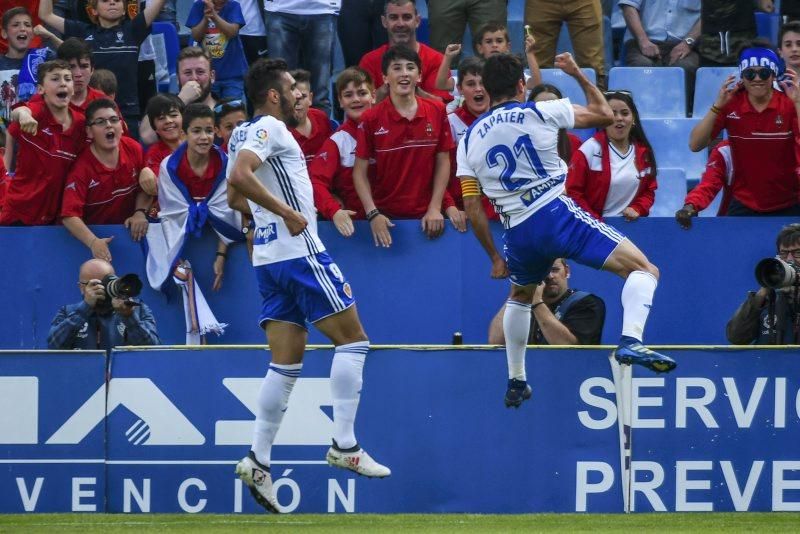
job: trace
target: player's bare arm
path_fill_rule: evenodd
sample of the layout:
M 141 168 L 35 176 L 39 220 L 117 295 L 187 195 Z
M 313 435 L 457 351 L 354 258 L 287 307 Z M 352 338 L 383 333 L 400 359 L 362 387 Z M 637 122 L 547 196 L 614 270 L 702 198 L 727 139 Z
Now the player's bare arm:
M 263 208 L 282 217 L 292 236 L 299 235 L 306 227 L 308 223 L 304 216 L 270 193 L 259 181 L 254 172 L 263 162 L 255 153 L 243 148 L 238 154 L 234 167 L 228 178 L 229 186 L 234 189 L 245 198 L 259 205 Z
M 573 105 L 575 119 L 574 128 L 603 128 L 613 123 L 613 113 L 604 96 L 600 91 L 586 76 L 580 69 L 570 53 L 563 53 L 556 56 L 555 61 L 555 66 L 574 78 L 579 83 L 587 99 L 587 106 Z
M 480 193 L 474 194 L 475 191 L 479 191 L 477 181 L 474 177 L 464 176 L 459 176 L 462 186 L 464 207 L 468 218 L 472 226 L 474 232 L 478 240 L 488 255 L 492 263 L 491 278 L 506 278 L 508 274 L 507 266 L 505 261 L 496 249 L 487 218 L 482 206 Z

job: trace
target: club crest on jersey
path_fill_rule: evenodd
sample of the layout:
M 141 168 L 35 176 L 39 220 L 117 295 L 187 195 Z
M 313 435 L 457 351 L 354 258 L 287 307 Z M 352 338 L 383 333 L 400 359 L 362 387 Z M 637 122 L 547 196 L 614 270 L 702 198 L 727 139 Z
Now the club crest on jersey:
M 776 117 L 775 121 L 775 125 L 779 127 L 781 127 L 783 124 L 783 120 L 780 114 Z
M 268 133 L 266 129 L 260 129 L 256 131 L 255 135 L 257 139 L 262 141 L 266 141 L 268 137 Z
M 426 128 L 426 132 L 429 137 L 432 136 L 433 132 L 432 125 L 429 123 L 427 123 Z
M 353 298 L 352 290 L 350 284 L 346 282 L 343 285 L 343 291 L 345 295 L 349 298 Z
M 116 34 L 116 42 L 119 43 L 123 43 L 124 41 L 123 42 L 124 33 L 121 31 L 117 31 Z

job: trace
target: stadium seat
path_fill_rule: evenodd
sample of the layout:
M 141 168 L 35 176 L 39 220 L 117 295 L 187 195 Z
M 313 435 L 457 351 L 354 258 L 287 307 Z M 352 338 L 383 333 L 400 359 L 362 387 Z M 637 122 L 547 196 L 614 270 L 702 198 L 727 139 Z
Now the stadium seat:
M 768 39 L 773 46 L 777 46 L 777 44 L 781 23 L 781 18 L 779 14 L 755 12 L 756 29 L 758 37 Z
M 722 198 L 722 192 L 720 191 L 711 203 L 706 209 L 699 212 L 699 217 L 714 217 L 717 215 Z
M 617 89 L 631 91 L 641 117 L 646 118 L 656 117 L 663 118 L 684 118 L 686 114 L 686 96 L 684 70 L 679 67 L 615 67 L 610 70 L 608 81 L 609 90 Z
M 159 84 L 158 88 L 159 92 L 177 92 L 177 59 L 180 48 L 178 33 L 174 26 L 170 23 L 164 22 L 153 22 L 151 32 L 155 35 L 161 35 L 166 53 L 167 67 L 169 74 L 169 84 Z
M 551 84 L 559 88 L 565 98 L 569 98 L 575 104 L 586 105 L 586 100 L 583 91 L 574 79 L 559 69 L 547 68 L 549 69 L 541 69 L 542 82 Z M 593 68 L 582 68 L 583 73 L 587 76 L 592 83 L 596 83 L 596 74 Z
M 720 87 L 726 78 L 731 74 L 738 75 L 738 67 L 701 67 L 696 72 L 696 78 L 693 108 L 693 117 L 703 117 L 707 112 L 717 97 Z
M 678 118 L 674 119 L 642 119 L 642 126 L 654 150 L 657 163 L 659 168 L 679 168 L 685 171 L 686 179 L 698 179 L 703 173 L 707 159 L 707 151 L 693 152 L 688 147 L 689 134 L 694 126 L 698 123 L 699 119 Z
M 655 201 L 650 211 L 650 217 L 673 217 L 676 211 L 683 207 L 683 202 L 687 193 L 686 175 L 683 169 L 677 168 L 659 167 L 657 177 L 658 187 L 655 193 Z

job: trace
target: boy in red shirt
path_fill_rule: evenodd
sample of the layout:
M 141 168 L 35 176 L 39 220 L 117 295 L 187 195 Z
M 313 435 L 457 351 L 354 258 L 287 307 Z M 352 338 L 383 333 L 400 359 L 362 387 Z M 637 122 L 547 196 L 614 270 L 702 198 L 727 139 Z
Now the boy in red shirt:
M 358 131 L 353 181 L 371 227 L 376 246 L 391 246 L 390 218 L 421 218 L 422 229 L 429 238 L 436 238 L 444 232 L 443 206 L 454 225 L 459 215 L 452 198 L 446 191 L 450 175 L 450 150 L 454 147 L 444 104 L 416 96 L 415 90 L 420 74 L 420 57 L 406 46 L 395 46 L 388 49 L 383 58 L 382 69 L 390 96 L 364 113 Z M 376 162 L 377 170 L 375 179 L 371 181 L 367 177 L 368 163 L 373 158 Z
M 52 60 L 39 65 L 37 91 L 43 95 L 43 100 L 15 108 L 12 112 L 9 133 L 15 140 L 18 147 L 17 163 L 13 179 L 9 180 L 0 215 L 0 225 L 51 225 L 58 217 L 65 177 L 70 166 L 85 145 L 84 115 L 70 109 L 70 100 L 73 93 L 72 75 L 68 64 L 62 60 Z
M 108 99 L 98 99 L 89 104 L 86 114 L 87 136 L 91 143 L 80 155 L 68 174 L 61 209 L 62 222 L 72 235 L 90 249 L 94 258 L 111 261 L 111 255 L 107 245 L 114 237 L 99 238 L 87 225 L 122 224 L 129 228 L 134 241 L 139 241 L 146 234 L 148 223 L 146 215 L 152 198 L 139 188 L 140 175 L 152 173 L 144 164 L 143 151 L 138 142 L 128 137 L 124 137 L 121 118 L 115 103 Z
M 340 106 L 345 114 L 345 121 L 335 133 L 325 140 L 316 156 L 309 165 L 309 172 L 314 192 L 314 203 L 319 213 L 325 218 L 333 221 L 336 228 L 344 237 L 348 237 L 354 233 L 352 218 L 364 219 L 363 207 L 353 184 L 353 169 L 358 125 L 363 114 L 374 105 L 374 93 L 372 81 L 367 73 L 358 67 L 350 67 L 339 74 L 336 84 L 336 91 Z M 369 180 L 375 180 L 375 162 L 370 162 L 368 169 Z
M 298 126 L 289 130 L 298 143 L 306 159 L 306 164 L 310 163 L 321 147 L 324 142 L 332 133 L 329 117 L 323 112 L 310 106 L 314 98 L 311 89 L 311 77 L 310 72 L 298 68 L 290 73 L 295 80 L 297 89 L 302 94 L 295 104 L 296 115 L 298 119 Z

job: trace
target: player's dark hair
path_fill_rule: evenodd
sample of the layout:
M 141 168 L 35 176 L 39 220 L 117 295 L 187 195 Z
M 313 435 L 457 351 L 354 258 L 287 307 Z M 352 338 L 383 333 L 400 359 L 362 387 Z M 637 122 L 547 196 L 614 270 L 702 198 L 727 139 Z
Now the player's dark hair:
M 781 246 L 788 247 L 800 243 L 800 223 L 793 223 L 783 227 L 779 233 L 776 240 L 776 250 L 779 250 Z
M 782 26 L 779 33 L 778 46 L 782 48 L 783 39 L 786 33 L 792 32 L 800 34 L 800 21 L 790 21 L 783 25 Z
M 351 82 L 356 87 L 366 84 L 371 92 L 374 90 L 374 84 L 370 75 L 364 70 L 359 67 L 349 67 L 341 72 L 337 78 L 335 88 L 337 97 L 341 96 L 341 94 Z
M 606 101 L 619 100 L 626 104 L 631 111 L 633 118 L 633 123 L 629 135 L 629 140 L 633 143 L 643 144 L 646 148 L 645 157 L 647 165 L 651 167 L 651 173 L 655 179 L 657 172 L 657 166 L 655 154 L 642 126 L 638 110 L 631 94 L 626 91 L 610 91 L 605 93 Z M 636 169 L 641 171 L 644 169 Z
M 44 62 L 39 65 L 37 72 L 37 82 L 39 85 L 43 85 L 44 79 L 48 73 L 54 70 L 70 70 L 69 63 L 63 60 L 59 59 L 55 59 Z
M 297 69 L 290 71 L 290 74 L 294 79 L 296 83 L 304 83 L 309 85 L 310 88 L 311 84 L 311 74 L 309 71 L 302 69 Z
M 62 44 L 58 48 L 56 52 L 57 58 L 67 61 L 74 60 L 79 61 L 87 58 L 92 68 L 94 68 L 94 62 L 92 50 L 87 44 L 86 42 L 74 37 L 71 37 L 64 40 Z
M 185 107 L 182 113 L 182 129 L 187 132 L 192 122 L 197 119 L 207 118 L 214 119 L 214 113 L 212 109 L 205 104 L 201 103 L 191 103 Z
M 409 3 L 411 3 L 414 7 L 415 14 L 419 13 L 418 12 L 416 6 L 416 0 L 389 0 L 385 2 L 383 14 L 384 16 L 387 15 L 387 9 L 389 4 L 400 7 Z
M 283 94 L 283 73 L 288 71 L 288 66 L 285 60 L 278 58 L 261 58 L 251 65 L 245 77 L 245 85 L 247 95 L 253 103 L 255 108 L 260 108 L 265 104 L 267 95 L 270 89 Z
M 3 13 L 2 20 L 2 28 L 7 30 L 9 25 L 12 18 L 19 15 L 26 15 L 32 20 L 32 16 L 30 12 L 26 7 L 22 6 L 18 6 L 7 10 Z
M 232 97 L 217 101 L 217 104 L 214 108 L 215 126 L 219 126 L 224 117 L 232 113 L 242 111 L 247 116 L 246 102 L 241 99 Z
M 503 99 L 510 99 L 517 97 L 517 89 L 519 81 L 524 79 L 524 70 L 521 60 L 517 57 L 511 54 L 505 53 L 501 53 L 492 56 L 485 61 L 482 77 L 484 86 L 493 102 Z
M 115 74 L 111 71 L 107 69 L 95 69 L 91 77 L 88 86 L 101 91 L 107 95 L 112 96 L 116 95 L 118 88 L 117 80 Z
M 567 134 L 567 130 L 563 128 L 558 130 L 557 148 L 559 157 L 566 162 L 569 163 L 572 155 L 572 145 Z M 559 99 L 564 98 L 559 88 L 551 84 L 544 83 L 536 86 L 532 89 L 527 100 L 529 102 L 536 102 L 536 97 L 543 93 L 550 93 L 554 95 Z
M 482 76 L 484 61 L 481 57 L 475 56 L 464 58 L 459 64 L 457 73 L 458 81 L 457 86 L 461 87 L 462 82 L 466 76 L 470 74 L 478 76 Z
M 473 38 L 473 46 L 476 52 L 478 46 L 482 41 L 484 37 L 487 33 L 494 33 L 500 31 L 504 32 L 506 40 L 510 42 L 507 26 L 503 22 L 490 21 L 479 28 L 479 29 Z
M 113 100 L 106 98 L 100 98 L 89 103 L 85 111 L 85 117 L 87 125 L 93 120 L 95 114 L 102 109 L 113 109 L 119 116 L 119 111 Z
M 414 62 L 421 74 L 421 60 L 417 52 L 405 45 L 400 44 L 389 47 L 382 57 L 381 64 L 382 73 L 387 75 L 390 64 L 395 61 L 405 61 Z
M 155 128 L 155 120 L 159 117 L 169 114 L 172 110 L 178 110 L 182 115 L 185 105 L 176 95 L 169 93 L 160 93 L 150 98 L 147 104 L 146 114 L 150 123 L 151 127 Z

